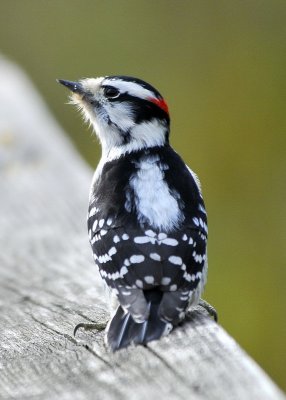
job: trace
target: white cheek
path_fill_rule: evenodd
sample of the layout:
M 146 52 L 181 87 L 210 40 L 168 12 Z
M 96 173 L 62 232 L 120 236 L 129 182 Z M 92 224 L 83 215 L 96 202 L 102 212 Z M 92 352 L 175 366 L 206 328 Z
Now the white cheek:
M 120 137 L 116 131 L 108 124 L 108 115 L 103 107 L 99 111 L 93 106 L 83 101 L 84 100 L 74 99 L 74 102 L 77 106 L 81 112 L 86 122 L 90 123 L 99 139 L 102 146 L 103 154 L 107 153 L 109 148 L 114 147 L 112 146 L 120 145 Z
M 110 149 L 114 148 L 123 144 L 124 132 L 127 132 L 133 128 L 135 124 L 133 118 L 133 113 L 131 107 L 125 104 L 115 104 L 106 102 L 102 102 L 101 107 L 98 109 L 95 108 L 87 111 L 89 119 L 93 126 L 102 146 L 103 154 L 109 153 Z
M 155 119 L 150 120 L 152 121 L 143 122 L 139 124 L 133 128 L 131 133 L 134 140 L 140 143 L 145 145 L 146 147 L 150 147 L 159 146 L 163 144 L 165 140 L 165 136 L 167 128 L 164 123 Z
M 132 127 L 134 126 L 134 114 L 131 106 L 126 103 L 108 103 L 104 105 L 104 108 L 110 119 L 112 123 L 115 123 L 121 130 L 126 131 Z
M 109 152 L 111 148 L 118 146 L 120 146 L 122 142 L 122 137 L 117 128 L 116 128 L 111 125 L 109 125 L 107 120 L 103 114 L 103 116 L 99 115 L 97 116 L 92 118 L 92 124 L 97 135 L 100 141 L 102 147 L 102 151 L 103 155 L 105 155 Z
M 155 119 L 154 120 L 136 125 L 133 126 L 129 133 L 131 137 L 129 143 L 115 147 L 114 146 L 109 148 L 107 162 L 118 158 L 125 154 L 145 148 L 151 147 L 160 146 L 164 145 L 165 141 L 166 133 L 167 128 L 165 124 Z

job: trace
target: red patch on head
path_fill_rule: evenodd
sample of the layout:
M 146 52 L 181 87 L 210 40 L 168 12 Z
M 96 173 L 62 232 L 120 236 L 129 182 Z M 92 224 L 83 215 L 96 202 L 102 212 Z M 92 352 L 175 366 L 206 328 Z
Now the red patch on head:
M 157 99 L 159 98 L 155 98 L 151 97 L 153 98 L 148 98 L 148 100 L 155 104 L 165 112 L 168 114 L 169 114 L 168 107 L 167 103 L 165 102 L 163 98 Z

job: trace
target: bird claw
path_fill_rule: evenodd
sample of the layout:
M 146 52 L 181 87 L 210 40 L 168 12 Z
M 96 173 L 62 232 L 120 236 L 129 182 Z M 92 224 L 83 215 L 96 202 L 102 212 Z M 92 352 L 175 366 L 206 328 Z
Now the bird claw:
M 218 314 L 215 308 L 207 302 L 205 300 L 201 299 L 200 298 L 198 305 L 204 308 L 214 320 L 216 322 L 218 322 Z
M 99 323 L 80 323 L 76 325 L 73 332 L 73 336 L 75 337 L 78 330 L 78 329 L 83 328 L 85 329 L 83 330 L 94 330 L 101 331 L 105 329 L 106 327 L 106 323 L 102 323 L 98 322 Z

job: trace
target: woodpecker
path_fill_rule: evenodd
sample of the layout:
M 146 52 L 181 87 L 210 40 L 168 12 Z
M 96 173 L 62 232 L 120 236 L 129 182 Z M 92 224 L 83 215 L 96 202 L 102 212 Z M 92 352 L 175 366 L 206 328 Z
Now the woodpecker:
M 198 178 L 169 144 L 170 120 L 167 103 L 155 88 L 141 79 L 127 76 L 108 76 L 96 78 L 86 78 L 76 82 L 59 79 L 58 81 L 72 91 L 71 101 L 81 112 L 85 120 L 91 122 L 102 148 L 102 156 L 93 177 L 90 193 L 88 215 L 88 229 L 94 260 L 116 303 L 113 315 L 106 329 L 106 343 L 114 351 L 132 344 L 145 344 L 168 333 L 184 319 L 187 309 L 198 304 L 206 282 L 207 270 L 207 216 Z

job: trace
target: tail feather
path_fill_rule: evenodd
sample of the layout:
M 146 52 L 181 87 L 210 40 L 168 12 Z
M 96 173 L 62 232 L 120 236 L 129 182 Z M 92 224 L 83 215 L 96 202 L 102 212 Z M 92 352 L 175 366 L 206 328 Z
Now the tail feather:
M 162 293 L 150 290 L 144 293 L 149 309 L 149 317 L 144 322 L 140 323 L 134 321 L 130 313 L 124 311 L 120 305 L 115 314 L 108 327 L 106 338 L 108 346 L 114 351 L 124 348 L 132 344 L 139 344 L 146 345 L 148 342 L 159 339 L 163 335 L 171 330 L 173 326 L 169 323 L 161 320 L 158 313 L 160 304 L 162 297 Z

